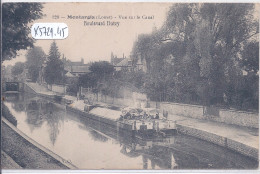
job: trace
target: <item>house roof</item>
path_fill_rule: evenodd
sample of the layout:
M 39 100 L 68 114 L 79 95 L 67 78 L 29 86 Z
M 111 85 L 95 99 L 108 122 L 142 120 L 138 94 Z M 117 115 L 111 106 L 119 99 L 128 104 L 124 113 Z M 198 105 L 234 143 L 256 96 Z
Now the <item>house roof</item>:
M 65 65 L 70 66 L 78 66 L 85 65 L 84 62 L 84 61 L 82 58 L 81 61 L 74 61 L 63 59 L 63 63 L 64 61 Z
M 89 65 L 82 65 L 78 66 L 76 65 L 72 65 L 71 67 L 71 71 L 69 72 L 74 73 L 89 73 L 90 72 L 89 67 Z
M 129 60 L 130 61 L 132 60 L 125 58 L 122 60 L 117 64 L 114 66 L 121 66 L 119 67 L 128 66 L 132 66 L 129 64 Z
M 126 58 L 113 58 L 113 62 L 112 63 L 113 65 L 117 65 L 119 63 Z
M 82 62 L 70 62 L 69 65 L 75 66 L 79 66 L 83 65 Z

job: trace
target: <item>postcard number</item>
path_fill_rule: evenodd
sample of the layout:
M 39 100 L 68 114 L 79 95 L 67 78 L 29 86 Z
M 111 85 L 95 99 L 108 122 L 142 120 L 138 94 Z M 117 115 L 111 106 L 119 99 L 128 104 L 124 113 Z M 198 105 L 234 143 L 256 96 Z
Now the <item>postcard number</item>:
M 34 39 L 65 39 L 68 35 L 68 26 L 64 23 L 35 23 L 31 28 L 31 34 Z

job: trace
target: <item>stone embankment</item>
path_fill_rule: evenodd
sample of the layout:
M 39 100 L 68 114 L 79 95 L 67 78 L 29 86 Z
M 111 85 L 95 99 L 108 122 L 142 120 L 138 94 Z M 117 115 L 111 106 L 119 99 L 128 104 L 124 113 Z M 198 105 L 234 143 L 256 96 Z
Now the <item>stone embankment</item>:
M 5 169 L 22 169 L 20 168 L 27 169 L 76 169 L 78 168 L 66 160 L 59 156 L 30 138 L 18 129 L 7 120 L 4 118 L 2 118 L 2 156 L 6 158 L 4 158 L 2 164 L 3 164 L 2 168 Z

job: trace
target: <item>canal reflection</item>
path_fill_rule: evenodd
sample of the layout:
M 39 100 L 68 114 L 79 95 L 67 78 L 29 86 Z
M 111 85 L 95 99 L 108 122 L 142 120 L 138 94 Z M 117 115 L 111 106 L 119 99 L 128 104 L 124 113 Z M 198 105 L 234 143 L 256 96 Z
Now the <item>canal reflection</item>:
M 5 103 L 17 120 L 17 128 L 42 145 L 48 148 L 59 155 L 68 160 L 81 169 L 206 169 L 223 169 L 257 168 L 257 161 L 251 159 L 213 144 L 189 136 L 177 135 L 173 137 L 164 138 L 148 139 L 144 140 L 131 138 L 130 132 L 123 132 L 117 128 L 89 119 L 83 117 L 71 112 L 67 112 L 64 106 L 52 102 L 33 95 L 20 95 L 16 96 L 5 96 Z

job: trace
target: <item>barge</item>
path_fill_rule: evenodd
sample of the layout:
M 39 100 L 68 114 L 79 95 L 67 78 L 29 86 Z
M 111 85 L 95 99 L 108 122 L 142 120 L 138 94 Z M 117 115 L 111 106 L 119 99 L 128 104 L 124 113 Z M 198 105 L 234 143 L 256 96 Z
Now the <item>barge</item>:
M 133 137 L 136 137 L 141 139 L 149 137 L 166 137 L 172 135 L 176 133 L 176 122 L 165 119 L 135 119 L 123 118 L 122 116 L 122 112 L 119 110 L 115 110 L 108 108 L 110 107 L 105 107 L 98 105 L 85 105 L 83 110 L 73 106 L 73 104 L 69 104 L 71 105 L 66 105 L 66 110 L 69 111 L 76 113 L 81 116 L 87 118 L 85 119 L 89 119 L 103 123 L 113 127 L 120 132 L 126 132 L 130 133 Z

